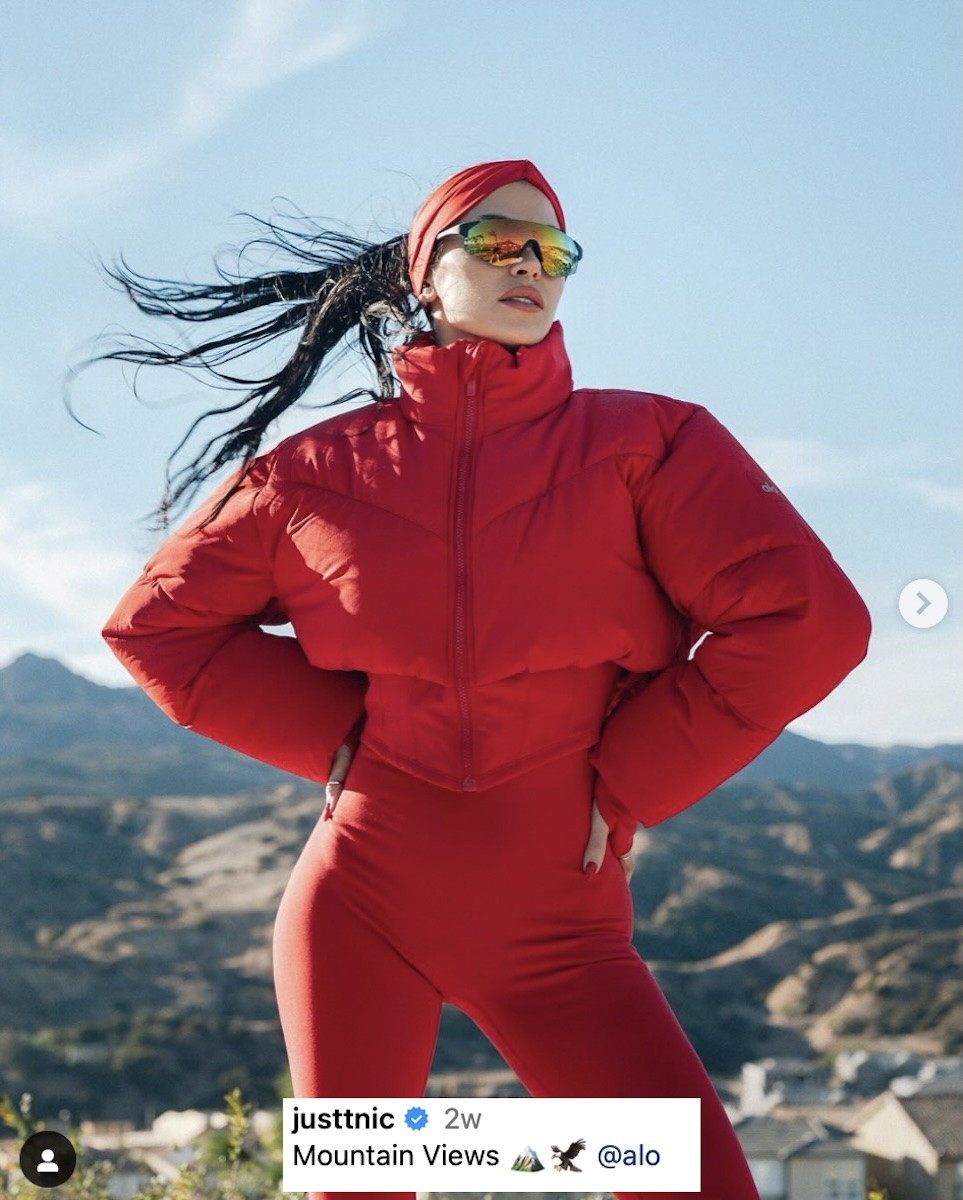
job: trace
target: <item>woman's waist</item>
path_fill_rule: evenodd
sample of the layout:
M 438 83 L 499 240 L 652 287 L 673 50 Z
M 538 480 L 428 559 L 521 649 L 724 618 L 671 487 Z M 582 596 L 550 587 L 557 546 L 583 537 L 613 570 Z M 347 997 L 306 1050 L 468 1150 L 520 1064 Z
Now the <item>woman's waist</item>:
M 397 675 L 370 675 L 366 703 L 366 722 L 362 740 L 378 755 L 410 774 L 455 791 L 482 791 L 572 751 L 593 745 L 597 741 L 619 671 L 613 663 L 604 663 L 592 668 L 567 668 L 538 672 L 525 672 L 497 681 L 450 686 L 419 678 Z

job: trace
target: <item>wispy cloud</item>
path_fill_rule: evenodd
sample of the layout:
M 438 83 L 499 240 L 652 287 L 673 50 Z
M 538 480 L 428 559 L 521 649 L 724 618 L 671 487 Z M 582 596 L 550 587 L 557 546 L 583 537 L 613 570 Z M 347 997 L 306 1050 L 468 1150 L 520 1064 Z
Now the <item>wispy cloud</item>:
M 345 55 L 377 31 L 365 3 L 342 3 L 339 18 L 331 19 L 332 4 L 321 6 L 314 0 L 244 0 L 233 29 L 221 49 L 200 64 L 181 89 L 173 116 L 179 141 L 194 140 L 211 134 L 248 95 L 277 83 L 290 76 Z M 322 8 L 329 15 L 322 21 L 318 19 Z
M 941 484 L 927 480 L 908 481 L 904 486 L 906 491 L 910 494 L 918 496 L 927 507 L 940 510 L 963 514 L 963 487 L 946 485 Z
M 845 449 L 823 440 L 810 438 L 759 437 L 746 440 L 747 449 L 776 481 L 788 490 L 821 489 L 874 488 L 913 497 L 930 509 L 963 513 L 963 488 L 934 481 L 931 476 L 946 469 L 946 461 L 938 460 L 932 449 L 918 443 L 905 443 L 897 445 L 868 445 L 854 450 Z
M 19 227 L 35 232 L 60 223 L 70 214 L 124 188 L 154 170 L 188 146 L 211 136 L 247 98 L 292 76 L 341 57 L 384 30 L 387 21 L 365 0 L 347 0 L 319 5 L 316 0 L 238 0 L 228 29 L 216 49 L 199 58 L 184 81 L 173 89 L 169 111 L 156 124 L 133 137 L 113 139 L 101 145 L 41 144 L 7 131 L 0 131 L 0 213 Z
M 5 639 L 19 640 L 23 635 L 18 629 L 40 630 L 56 617 L 59 628 L 87 634 L 97 631 L 126 585 L 134 578 L 140 566 L 131 552 L 113 546 L 77 513 L 75 506 L 46 483 L 16 482 L 0 486 L 0 593 Z

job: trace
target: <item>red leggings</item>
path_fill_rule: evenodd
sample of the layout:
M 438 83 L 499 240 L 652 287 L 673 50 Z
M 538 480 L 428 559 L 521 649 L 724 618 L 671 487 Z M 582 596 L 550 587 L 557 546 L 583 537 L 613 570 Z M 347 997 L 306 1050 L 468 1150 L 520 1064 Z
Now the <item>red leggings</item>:
M 293 871 L 279 910 L 274 937 L 275 982 L 295 1097 L 410 1097 L 424 1094 L 443 1000 L 457 1006 L 477 1023 L 534 1097 L 702 1097 L 702 1191 L 703 1200 L 759 1200 L 741 1149 L 709 1078 L 644 963 L 631 945 L 632 901 L 619 864 L 609 850 L 595 878 L 585 877 L 580 866 L 589 831 L 593 773 L 582 751 L 480 793 L 456 793 L 420 781 L 379 760 L 362 746 L 352 764 L 334 820 L 318 823 Z M 359 1193 L 311 1193 L 312 1200 L 358 1197 Z

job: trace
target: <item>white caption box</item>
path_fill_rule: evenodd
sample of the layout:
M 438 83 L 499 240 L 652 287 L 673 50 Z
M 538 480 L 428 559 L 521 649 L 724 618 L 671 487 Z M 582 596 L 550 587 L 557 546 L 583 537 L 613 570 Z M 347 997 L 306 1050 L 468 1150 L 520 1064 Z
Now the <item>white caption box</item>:
M 497 1192 L 621 1191 L 698 1192 L 700 1188 L 700 1103 L 697 1098 L 625 1099 L 371 1099 L 283 1100 L 283 1191 L 474 1191 Z

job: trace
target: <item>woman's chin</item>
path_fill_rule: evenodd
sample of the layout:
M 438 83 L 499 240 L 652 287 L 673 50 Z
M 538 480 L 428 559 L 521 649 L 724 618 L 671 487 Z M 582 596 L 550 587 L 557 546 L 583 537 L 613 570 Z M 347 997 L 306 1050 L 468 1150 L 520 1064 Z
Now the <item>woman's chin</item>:
M 436 322 L 433 327 L 434 338 L 439 346 L 447 346 L 458 340 L 477 341 L 492 341 L 514 350 L 521 346 L 533 345 L 543 340 L 551 327 L 552 320 L 540 311 L 536 314 L 521 313 L 517 315 L 508 312 L 502 320 L 467 322 L 463 325 L 455 325 L 444 322 Z

